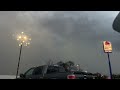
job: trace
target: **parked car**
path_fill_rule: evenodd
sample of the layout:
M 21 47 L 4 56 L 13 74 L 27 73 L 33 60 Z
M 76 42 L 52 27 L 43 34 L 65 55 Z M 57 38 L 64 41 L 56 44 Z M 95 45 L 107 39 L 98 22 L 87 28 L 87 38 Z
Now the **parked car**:
M 56 65 L 52 65 L 48 66 L 46 65 L 42 65 L 44 66 L 35 67 L 31 68 L 24 73 L 25 74 L 20 74 L 20 78 L 18 79 L 93 79 L 95 78 L 91 75 L 93 74 L 86 73 L 84 72 L 71 69 L 68 71 L 66 71 L 64 67 Z

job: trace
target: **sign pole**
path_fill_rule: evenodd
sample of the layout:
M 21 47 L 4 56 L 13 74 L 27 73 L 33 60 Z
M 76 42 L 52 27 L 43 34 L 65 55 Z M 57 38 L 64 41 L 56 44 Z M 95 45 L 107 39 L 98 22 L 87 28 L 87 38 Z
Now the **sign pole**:
M 110 75 L 110 79 L 112 79 L 112 71 L 110 59 L 109 53 L 112 53 L 112 46 L 111 42 L 107 41 L 103 41 L 103 48 L 105 53 L 107 53 L 109 66 Z
M 110 77 L 111 80 L 112 78 L 112 71 L 110 59 L 109 52 L 107 53 L 109 65 Z

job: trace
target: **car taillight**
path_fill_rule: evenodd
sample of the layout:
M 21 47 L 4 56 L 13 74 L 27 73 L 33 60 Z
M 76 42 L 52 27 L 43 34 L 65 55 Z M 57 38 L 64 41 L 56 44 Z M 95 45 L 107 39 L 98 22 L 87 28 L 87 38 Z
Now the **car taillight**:
M 68 74 L 67 79 L 76 79 L 76 76 L 74 75 L 69 75 Z

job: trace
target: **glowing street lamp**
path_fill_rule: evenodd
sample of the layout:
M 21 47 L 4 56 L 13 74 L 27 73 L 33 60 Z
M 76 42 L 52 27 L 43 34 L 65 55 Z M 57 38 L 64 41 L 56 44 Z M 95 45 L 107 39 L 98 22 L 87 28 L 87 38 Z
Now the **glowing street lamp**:
M 22 47 L 25 46 L 31 45 L 30 44 L 31 38 L 30 38 L 23 32 L 20 33 L 22 34 L 17 35 L 17 40 L 19 43 L 20 48 L 19 59 L 17 69 L 16 77 L 17 79 L 19 68 L 19 67 L 21 56 Z

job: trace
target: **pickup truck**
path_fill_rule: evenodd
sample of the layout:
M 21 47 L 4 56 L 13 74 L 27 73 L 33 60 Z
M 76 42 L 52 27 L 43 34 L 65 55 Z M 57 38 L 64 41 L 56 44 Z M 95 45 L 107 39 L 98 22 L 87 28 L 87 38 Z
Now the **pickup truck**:
M 40 66 L 31 68 L 24 73 L 25 74 L 20 74 L 20 78 L 17 79 L 94 79 L 95 77 L 91 74 L 85 72 L 74 70 L 76 69 L 72 70 L 73 69 L 72 67 L 71 71 L 66 71 L 64 67 L 55 65 L 48 66 L 46 65 L 42 65 L 44 66 Z

